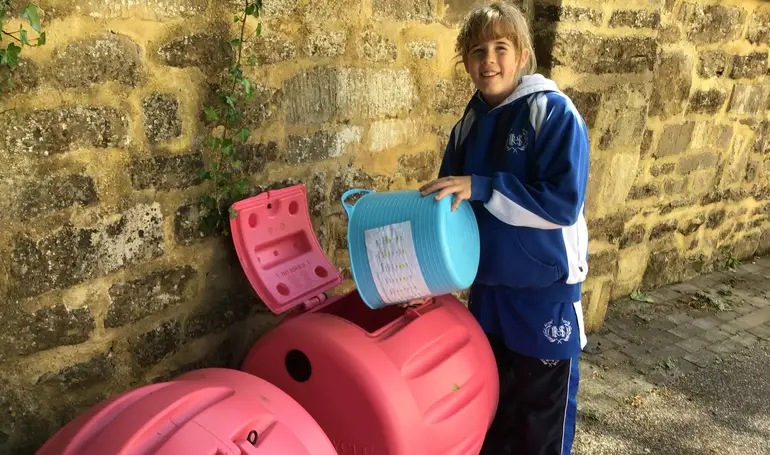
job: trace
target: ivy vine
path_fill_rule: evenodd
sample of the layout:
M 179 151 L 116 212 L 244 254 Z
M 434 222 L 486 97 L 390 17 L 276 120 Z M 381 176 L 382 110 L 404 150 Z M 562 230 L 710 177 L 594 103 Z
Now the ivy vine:
M 23 47 L 35 47 L 44 45 L 46 42 L 46 32 L 41 29 L 38 7 L 33 3 L 28 3 L 22 13 L 22 18 L 27 21 L 32 30 L 38 34 L 36 38 L 31 36 L 28 30 L 21 23 L 18 30 L 12 29 L 6 29 L 7 16 L 10 11 L 10 0 L 0 0 L 0 74 L 7 73 L 7 80 L 1 81 L 0 90 L 0 94 L 15 87 L 13 73 L 19 64 L 19 58 Z
M 236 52 L 235 62 L 229 68 L 225 90 L 217 91 L 214 104 L 205 104 L 203 111 L 207 125 L 212 128 L 212 133 L 208 140 L 208 146 L 212 153 L 212 160 L 198 171 L 202 180 L 211 182 L 213 193 L 202 195 L 199 202 L 200 224 L 199 229 L 204 233 L 229 235 L 229 220 L 237 215 L 231 205 L 247 196 L 247 179 L 237 149 L 246 144 L 253 131 L 243 125 L 243 115 L 238 99 L 239 92 L 245 94 L 246 100 L 251 101 L 254 95 L 251 81 L 244 76 L 242 59 L 244 43 L 261 36 L 261 23 L 257 24 L 254 30 L 247 33 L 247 22 L 250 17 L 259 18 L 262 5 L 261 0 L 254 1 L 245 0 L 243 11 L 233 17 L 233 23 L 240 23 L 240 34 L 230 41 Z M 246 66 L 254 66 L 258 63 L 256 57 L 252 56 L 246 60 Z

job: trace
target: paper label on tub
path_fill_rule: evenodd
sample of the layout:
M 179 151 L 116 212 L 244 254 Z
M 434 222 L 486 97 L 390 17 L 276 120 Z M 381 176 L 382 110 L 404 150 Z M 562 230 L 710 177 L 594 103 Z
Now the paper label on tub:
M 388 225 L 377 228 L 370 229 L 365 232 L 365 242 L 371 271 L 379 294 L 383 301 L 387 303 L 397 303 L 406 302 L 413 299 L 427 297 L 430 293 L 419 266 L 412 234 L 410 221 Z

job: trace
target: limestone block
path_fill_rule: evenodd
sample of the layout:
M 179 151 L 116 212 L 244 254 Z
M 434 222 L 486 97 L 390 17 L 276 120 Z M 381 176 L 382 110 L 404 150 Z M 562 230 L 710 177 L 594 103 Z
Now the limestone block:
M 737 7 L 707 4 L 708 5 L 685 2 L 680 9 L 679 18 L 687 27 L 687 38 L 696 44 L 710 44 L 731 41 L 738 38 L 748 15 L 746 11 Z
M 34 296 L 51 290 L 66 288 L 131 265 L 148 261 L 163 254 L 163 217 L 158 203 L 150 205 L 138 204 L 113 219 L 108 219 L 95 226 L 87 228 L 76 228 L 66 225 L 36 241 L 25 234 L 18 234 L 14 239 L 10 262 L 11 294 L 20 297 Z
M 173 95 L 162 93 L 154 93 L 142 99 L 142 106 L 143 112 L 142 119 L 147 139 L 151 143 L 156 143 L 177 138 L 182 135 L 182 124 L 179 112 L 179 102 Z
M 176 155 L 168 154 L 158 155 L 145 159 L 134 158 L 130 166 L 131 182 L 134 188 L 140 190 L 152 188 L 158 190 L 180 189 L 200 184 L 202 181 L 198 174 L 198 170 L 204 167 L 203 158 L 198 152 L 194 154 Z
M 687 113 L 714 114 L 720 112 L 728 95 L 725 91 L 718 89 L 710 89 L 708 90 L 699 90 L 693 93 L 688 108 Z
M 289 135 L 287 149 L 283 159 L 289 164 L 298 164 L 314 162 L 342 156 L 346 151 L 349 145 L 360 142 L 362 134 L 362 129 L 357 126 L 347 126 L 335 131 L 325 130 L 321 130 L 309 135 Z
M 660 13 L 656 11 L 638 10 L 620 10 L 613 12 L 609 22 L 610 27 L 626 27 L 638 29 L 642 29 L 646 28 L 651 29 L 657 29 L 660 25 Z
M 689 95 L 692 83 L 692 61 L 685 53 L 678 53 L 662 54 L 656 67 L 653 82 L 653 91 L 648 115 L 666 118 L 682 113 L 684 109 L 684 105 Z
M 128 116 L 122 112 L 111 107 L 99 106 L 75 105 L 49 109 L 37 110 L 21 114 L 18 119 L 12 118 L 0 122 L 0 152 L 11 155 L 18 154 L 50 155 L 62 153 L 81 147 L 107 148 L 112 147 L 123 147 L 129 145 L 129 123 Z
M 383 115 L 393 116 L 406 111 L 412 107 L 415 101 L 415 85 L 410 71 L 406 69 L 380 69 L 317 67 L 299 73 L 285 83 L 285 108 L 287 121 L 291 123 L 315 123 L 328 121 L 335 117 L 340 120 L 351 120 L 355 118 L 373 119 Z
M 109 288 L 110 302 L 104 324 L 105 328 L 114 328 L 138 321 L 146 317 L 162 311 L 183 301 L 186 288 L 192 279 L 196 277 L 197 272 L 191 266 L 183 266 L 158 270 L 138 279 L 114 284 Z
M 51 76 L 60 87 L 81 89 L 109 81 L 115 81 L 130 87 L 136 87 L 142 83 L 144 79 L 141 52 L 139 45 L 125 35 L 108 33 L 103 35 L 91 36 L 80 39 L 54 51 L 51 72 Z
M 762 86 L 754 84 L 739 84 L 734 87 L 730 101 L 728 110 L 732 113 L 745 114 L 756 114 L 763 108 L 764 94 Z
M 551 57 L 542 62 L 544 66 L 565 66 L 577 72 L 602 74 L 613 73 L 639 73 L 652 70 L 655 64 L 658 47 L 655 38 L 637 36 L 621 37 L 600 37 L 589 32 L 569 31 L 558 31 L 553 38 L 553 44 L 551 50 Z M 546 47 L 548 43 L 540 43 Z
M 0 362 L 15 356 L 25 356 L 41 351 L 61 346 L 75 345 L 84 342 L 89 339 L 95 327 L 94 317 L 88 308 L 68 308 L 63 303 L 31 313 L 22 310 L 8 302 L 0 310 Z
M 90 206 L 98 203 L 98 196 L 93 179 L 89 175 L 75 174 L 66 175 L 49 175 L 39 180 L 32 181 L 27 183 L 16 198 L 17 213 L 23 219 L 29 219 L 61 210 L 73 206 Z

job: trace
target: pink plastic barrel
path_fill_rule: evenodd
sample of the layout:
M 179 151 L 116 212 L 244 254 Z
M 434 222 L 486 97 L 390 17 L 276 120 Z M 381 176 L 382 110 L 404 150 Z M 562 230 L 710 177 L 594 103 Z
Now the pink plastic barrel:
M 362 300 L 356 291 L 326 299 L 325 292 L 343 280 L 323 253 L 312 230 L 307 209 L 305 187 L 299 185 L 261 194 L 235 204 L 238 216 L 231 221 L 233 237 L 241 263 L 250 281 L 267 306 L 278 314 L 297 307 L 279 325 L 259 339 L 247 356 L 241 369 L 267 380 L 284 390 L 315 418 L 340 454 L 371 455 L 477 455 L 496 409 L 499 389 L 496 365 L 491 348 L 482 330 L 465 306 L 451 295 L 442 296 L 416 308 L 392 306 L 372 311 Z
M 298 404 L 278 388 L 262 379 L 236 370 L 212 368 L 194 371 L 183 375 L 172 381 L 145 386 L 122 394 L 98 404 L 60 429 L 35 455 L 289 455 L 337 455 L 329 440 L 311 416 Z

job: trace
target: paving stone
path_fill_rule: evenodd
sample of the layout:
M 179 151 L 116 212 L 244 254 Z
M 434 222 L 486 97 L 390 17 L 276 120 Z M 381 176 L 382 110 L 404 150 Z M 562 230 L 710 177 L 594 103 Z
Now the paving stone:
M 588 400 L 578 400 L 579 404 L 579 413 L 581 409 L 585 412 L 594 412 L 602 414 L 606 414 L 616 409 L 621 403 L 621 402 L 604 394 L 593 396 Z
M 713 343 L 729 338 L 734 335 L 727 332 L 723 331 L 719 329 L 715 329 L 713 330 L 706 331 L 700 336 L 705 340 L 711 343 Z
M 724 311 L 716 314 L 715 317 L 720 320 L 724 322 L 729 322 L 739 317 L 741 314 L 735 311 Z
M 655 290 L 649 294 L 654 297 L 657 301 L 661 302 L 665 302 L 672 301 L 677 299 L 681 296 L 677 291 L 672 289 L 669 287 L 665 287 Z M 674 169 L 672 166 L 672 171 Z
M 612 332 L 608 332 L 608 333 L 604 335 L 604 339 L 609 342 L 613 343 L 615 346 L 619 347 L 624 346 L 628 344 L 627 340 Z
M 770 341 L 770 325 L 765 324 L 748 330 L 748 332 L 764 340 Z
M 751 297 L 747 299 L 746 298 L 747 304 L 748 303 L 754 307 L 759 308 L 764 308 L 769 306 L 770 305 L 770 301 L 767 297 L 763 296 L 754 296 L 756 297 Z
M 707 366 L 713 363 L 717 360 L 722 358 L 718 354 L 712 351 L 704 349 L 692 354 L 688 354 L 684 359 L 702 368 Z
M 628 363 L 631 359 L 627 355 L 623 353 L 618 350 L 610 350 L 600 354 L 595 360 L 597 364 L 603 367 L 610 368 L 614 368 L 621 364 Z
M 598 335 L 600 336 L 593 336 L 591 342 L 589 342 L 589 346 L 593 344 L 593 352 L 590 354 L 596 354 L 613 349 L 618 346 L 616 343 L 608 339 L 604 336 Z M 584 351 L 584 352 L 588 352 L 588 345 Z
M 681 374 L 687 374 L 692 372 L 700 368 L 696 364 L 690 361 L 686 360 L 687 355 L 685 358 L 680 359 L 677 361 L 676 368 Z
M 723 322 L 716 318 L 712 316 L 708 316 L 706 317 L 697 319 L 691 323 L 697 327 L 704 330 L 710 330 L 722 324 Z
M 733 335 L 737 334 L 737 333 L 742 330 L 738 328 L 734 325 L 734 321 L 731 322 L 720 326 L 719 325 L 719 329 Z
M 654 356 L 661 361 L 665 361 L 670 359 L 675 360 L 683 358 L 690 353 L 690 352 L 679 346 L 675 345 L 670 345 L 659 350 L 654 353 Z
M 694 294 L 702 290 L 690 282 L 683 282 L 671 286 L 671 289 L 676 291 L 682 294 Z
M 755 263 L 749 263 L 742 266 L 741 269 L 749 273 L 754 274 L 760 273 L 763 269 L 764 268 L 760 265 Z
M 756 344 L 758 340 L 757 336 L 754 335 L 748 332 L 744 332 L 736 335 L 729 339 L 734 342 L 740 345 L 746 347 L 751 347 Z
M 660 367 L 645 376 L 646 380 L 659 387 L 667 386 L 682 376 L 690 373 L 698 369 L 698 366 L 686 360 L 680 358 L 667 363 L 665 367 Z
M 664 331 L 675 328 L 677 324 L 667 319 L 655 319 L 650 322 L 650 327 L 656 329 Z
M 732 354 L 739 351 L 743 349 L 742 345 L 731 339 L 726 339 L 708 346 L 707 349 L 718 354 L 723 355 L 727 355 Z
M 646 344 L 656 348 L 675 345 L 677 343 L 681 341 L 681 338 L 676 335 L 664 330 L 656 331 L 654 336 L 646 340 Z
M 608 330 L 620 336 L 627 334 L 632 333 L 636 327 L 632 324 L 626 319 L 617 318 L 608 321 L 605 325 Z
M 710 344 L 707 340 L 697 337 L 691 337 L 693 338 L 685 339 L 675 345 L 685 350 L 689 353 L 694 353 L 699 351 L 706 347 Z
M 750 305 L 743 305 L 739 306 L 733 307 L 733 311 L 734 311 L 740 315 L 745 315 L 751 313 L 756 310 L 756 308 Z
M 703 333 L 703 330 L 697 327 L 687 324 L 689 325 L 681 325 L 667 331 L 672 334 L 673 334 L 682 339 L 685 340 L 698 336 Z
M 667 320 L 672 322 L 677 325 L 685 324 L 694 321 L 694 318 L 690 316 L 685 313 L 674 313 L 666 316 Z
M 730 323 L 739 330 L 747 330 L 770 321 L 770 307 L 767 307 L 742 316 Z
M 621 352 L 632 358 L 643 357 L 649 355 L 650 351 L 647 346 L 643 345 L 633 344 L 629 344 L 618 349 Z

